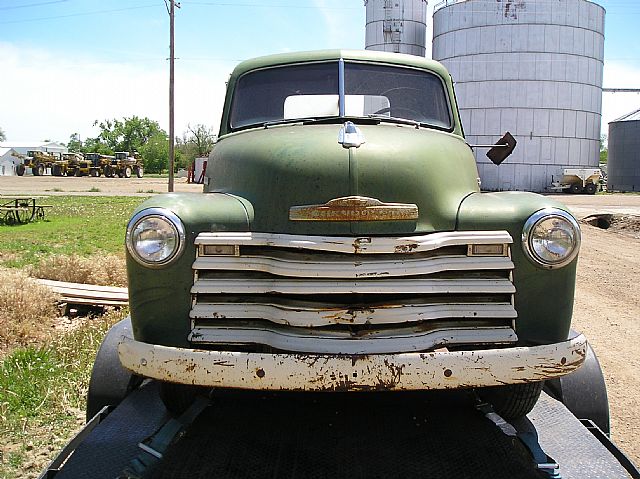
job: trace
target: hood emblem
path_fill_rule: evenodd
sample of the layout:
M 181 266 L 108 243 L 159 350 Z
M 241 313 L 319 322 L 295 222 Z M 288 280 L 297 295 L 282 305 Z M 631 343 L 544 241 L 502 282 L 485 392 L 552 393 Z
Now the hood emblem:
M 333 199 L 322 205 L 292 206 L 289 211 L 289 219 L 293 221 L 385 221 L 418 220 L 418 208 L 416 204 L 393 203 L 384 203 L 377 199 L 360 196 L 350 196 Z
M 351 121 L 346 121 L 342 127 L 339 132 L 338 139 L 338 143 L 341 144 L 345 148 L 349 148 L 353 147 L 357 148 L 365 143 L 365 137 L 357 126 Z

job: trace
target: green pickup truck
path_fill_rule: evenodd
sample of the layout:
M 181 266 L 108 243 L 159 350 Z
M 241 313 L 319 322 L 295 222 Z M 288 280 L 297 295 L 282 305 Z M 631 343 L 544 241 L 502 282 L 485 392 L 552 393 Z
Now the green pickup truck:
M 332 50 L 267 56 L 240 63 L 229 78 L 218 141 L 208 161 L 203 194 L 165 194 L 148 199 L 135 212 L 126 231 L 131 326 L 117 344 L 120 363 L 136 376 L 161 380 L 164 402 L 174 414 L 184 409 L 196 393 L 214 388 L 298 391 L 387 391 L 475 388 L 505 417 L 522 417 L 535 405 L 544 381 L 571 373 L 583 363 L 588 346 L 584 336 L 570 332 L 580 231 L 576 221 L 561 204 L 549 198 L 526 192 L 481 193 L 474 154 L 465 140 L 450 75 L 440 63 L 413 56 L 371 51 Z M 513 147 L 498 145 L 491 153 L 501 161 Z

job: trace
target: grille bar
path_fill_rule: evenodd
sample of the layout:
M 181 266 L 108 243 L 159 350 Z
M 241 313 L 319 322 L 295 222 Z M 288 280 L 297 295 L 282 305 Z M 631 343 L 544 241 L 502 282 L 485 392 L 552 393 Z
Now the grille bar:
M 380 332 L 362 337 L 349 337 L 348 333 L 342 333 L 303 329 L 299 331 L 292 331 L 293 328 L 277 327 L 240 326 L 229 328 L 222 326 L 194 327 L 188 339 L 193 343 L 245 346 L 255 344 L 266 345 L 277 350 L 323 354 L 379 354 L 415 351 L 423 351 L 449 345 L 480 344 L 508 344 L 517 341 L 516 333 L 509 327 L 438 329 L 424 331 L 402 330 Z
M 509 257 L 483 257 L 447 256 L 413 259 L 404 254 L 395 259 L 379 260 L 369 257 L 358 257 L 357 261 L 350 258 L 343 260 L 331 260 L 319 262 L 313 262 L 309 259 L 293 259 L 270 256 L 259 256 L 251 255 L 238 257 L 229 256 L 209 257 L 200 257 L 195 261 L 193 268 L 199 271 L 257 271 L 281 276 L 307 278 L 360 278 L 393 277 L 432 274 L 447 271 L 500 270 L 512 270 L 514 266 Z
M 456 319 L 515 319 L 516 313 L 510 303 L 478 304 L 399 304 L 380 306 L 345 308 L 327 307 L 314 308 L 297 305 L 291 306 L 269 303 L 202 303 L 194 305 L 189 316 L 194 319 L 223 318 L 252 319 L 264 319 L 275 323 L 293 326 L 310 328 L 331 325 L 398 324 L 411 322 L 449 318 Z
M 202 279 L 196 280 L 191 290 L 193 294 L 304 294 L 310 295 L 319 294 L 391 294 L 400 292 L 404 294 L 511 294 L 515 292 L 515 288 L 509 279 L 384 279 L 362 280 L 292 279 L 248 279 Z
M 393 238 L 389 237 L 333 237 L 290 235 L 263 233 L 200 233 L 194 243 L 199 246 L 212 245 L 266 246 L 280 248 L 293 248 L 328 252 L 362 254 L 413 253 L 431 251 L 450 246 L 458 246 L 472 244 L 513 244 L 512 238 L 507 231 L 474 231 L 472 232 L 446 232 L 417 236 Z

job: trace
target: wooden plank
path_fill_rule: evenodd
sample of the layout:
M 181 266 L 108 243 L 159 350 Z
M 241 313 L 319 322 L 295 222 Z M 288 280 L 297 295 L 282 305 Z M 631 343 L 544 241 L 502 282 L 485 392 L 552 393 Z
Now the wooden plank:
M 75 304 L 103 306 L 124 306 L 128 304 L 128 290 L 127 288 L 64 282 L 49 280 L 37 279 L 38 282 L 50 288 L 61 296 L 60 302 L 71 304 Z

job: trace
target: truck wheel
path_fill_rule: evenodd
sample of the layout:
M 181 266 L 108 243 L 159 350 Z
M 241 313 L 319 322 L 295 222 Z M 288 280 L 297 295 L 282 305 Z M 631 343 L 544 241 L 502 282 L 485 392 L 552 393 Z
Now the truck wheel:
M 90 172 L 90 176 L 93 177 L 99 177 L 100 175 L 100 171 L 97 169 L 91 169 Z
M 104 169 L 104 176 L 110 178 L 114 177 L 113 176 L 113 169 L 110 165 L 106 165 Z
M 52 175 L 55 176 L 61 176 L 61 167 L 58 165 L 53 165 L 52 170 Z
M 124 168 L 123 172 L 123 176 L 126 178 L 130 178 L 132 174 L 132 170 L 131 167 L 128 166 Z
M 582 192 L 582 186 L 579 184 L 575 183 L 571 185 L 569 189 L 570 193 L 574 194 L 578 194 Z
M 19 176 L 23 176 L 25 172 L 26 168 L 25 168 L 24 164 L 18 164 L 16 167 L 16 174 Z
M 585 362 L 579 369 L 569 374 L 556 379 L 545 381 L 545 391 L 562 403 L 579 419 L 588 419 L 592 421 L 606 434 L 610 434 L 610 417 L 607 391 L 604 377 L 597 357 L 590 344 L 588 344 Z
M 494 407 L 495 412 L 505 419 L 510 420 L 522 417 L 529 413 L 534 407 L 540 396 L 544 382 L 532 382 L 534 383 L 516 384 L 501 386 L 484 388 L 479 391 L 480 396 Z
M 209 390 L 207 388 L 187 385 L 163 382 L 160 389 L 160 396 L 166 408 L 172 416 L 177 417 L 179 416 L 189 408 L 198 395 L 207 395 Z
M 75 175 L 76 177 L 80 177 L 82 176 L 82 172 L 81 172 L 80 168 L 77 168 L 75 171 Z
M 593 183 L 589 183 L 585 186 L 585 190 L 584 190 L 586 194 L 594 195 L 597 191 L 597 185 Z
M 142 166 L 140 166 L 135 169 L 135 173 L 137 177 L 138 178 L 142 178 L 144 174 L 144 170 Z
M 117 406 L 127 394 L 140 385 L 142 378 L 123 368 L 119 360 L 117 349 L 118 343 L 123 335 L 131 335 L 131 322 L 129 317 L 116 324 L 109 330 L 100 347 L 93 365 L 87 396 L 86 416 L 87 422 L 105 406 Z

